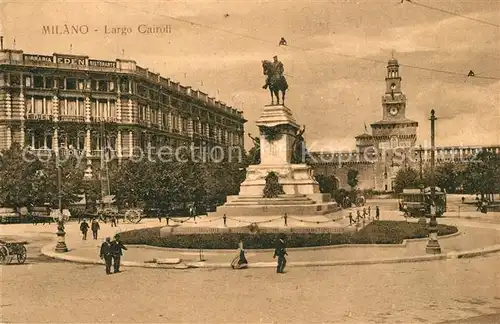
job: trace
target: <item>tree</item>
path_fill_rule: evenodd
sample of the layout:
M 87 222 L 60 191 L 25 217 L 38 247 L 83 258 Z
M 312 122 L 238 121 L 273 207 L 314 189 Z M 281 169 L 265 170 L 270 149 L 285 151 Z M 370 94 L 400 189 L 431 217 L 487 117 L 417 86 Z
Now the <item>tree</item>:
M 84 193 L 84 179 L 85 165 L 74 156 L 69 156 L 59 160 L 59 158 L 53 153 L 51 157 L 47 162 L 42 163 L 43 168 L 40 170 L 38 180 L 38 188 L 40 189 L 37 193 L 37 204 L 47 203 L 54 208 L 58 207 L 59 194 L 58 181 L 58 165 L 61 169 L 61 198 L 62 206 L 66 208 L 73 203 L 81 200 L 80 195 Z
M 39 172 L 42 168 L 42 164 L 33 154 L 24 151 L 18 143 L 14 143 L 10 149 L 2 151 L 0 157 L 0 206 L 11 207 L 19 207 L 28 206 L 36 200 L 38 196 L 37 192 L 44 189 L 37 186 L 39 176 Z
M 419 177 L 419 173 L 412 168 L 408 167 L 399 169 L 396 175 L 394 185 L 394 189 L 397 193 L 401 193 L 405 188 L 418 188 L 420 180 Z
M 358 184 L 359 180 L 358 181 L 358 176 L 359 172 L 357 170 L 353 169 L 349 169 L 347 175 L 347 182 L 350 187 L 351 187 L 351 192 L 353 192 Z
M 480 193 L 482 200 L 487 195 L 491 195 L 500 191 L 500 155 L 492 152 L 482 151 L 477 155 L 475 160 L 469 162 L 464 172 L 464 189 L 470 193 Z
M 436 185 L 441 188 L 446 190 L 447 193 L 455 193 L 462 183 L 462 175 L 459 169 L 457 164 L 448 162 L 437 166 L 436 171 L 435 180 Z

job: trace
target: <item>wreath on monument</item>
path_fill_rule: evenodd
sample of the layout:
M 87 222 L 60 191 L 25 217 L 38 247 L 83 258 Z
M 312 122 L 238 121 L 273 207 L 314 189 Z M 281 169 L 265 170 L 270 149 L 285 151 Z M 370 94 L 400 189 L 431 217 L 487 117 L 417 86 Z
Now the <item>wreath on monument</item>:
M 257 224 L 255 223 L 251 223 L 248 228 L 249 228 L 250 233 L 255 234 L 259 233 L 259 228 Z
M 265 198 L 276 198 L 280 195 L 286 194 L 284 193 L 283 187 L 279 182 L 279 178 L 277 173 L 273 171 L 269 172 L 265 179 L 265 186 L 263 192 L 264 199 Z
M 282 135 L 278 126 L 270 127 L 265 126 L 261 126 L 260 129 L 261 132 L 268 141 L 273 141 L 279 139 Z

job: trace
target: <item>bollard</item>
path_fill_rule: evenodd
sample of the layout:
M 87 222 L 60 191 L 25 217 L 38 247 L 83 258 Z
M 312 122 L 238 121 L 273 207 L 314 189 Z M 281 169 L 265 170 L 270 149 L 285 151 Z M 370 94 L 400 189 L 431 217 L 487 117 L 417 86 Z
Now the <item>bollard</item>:
M 284 223 L 286 227 L 287 225 L 287 215 L 285 212 L 284 217 Z
M 226 218 L 226 214 L 224 214 L 223 219 L 224 226 L 227 226 L 226 222 L 227 216 Z

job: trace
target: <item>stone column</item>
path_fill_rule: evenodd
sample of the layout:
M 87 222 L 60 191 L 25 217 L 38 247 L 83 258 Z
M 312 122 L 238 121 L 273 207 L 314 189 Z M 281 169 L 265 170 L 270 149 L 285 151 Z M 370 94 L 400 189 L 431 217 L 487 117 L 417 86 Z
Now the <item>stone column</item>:
M 11 94 L 7 92 L 5 96 L 6 100 L 6 116 L 8 120 L 12 118 L 12 101 Z
M 128 121 L 129 123 L 133 123 L 133 114 L 134 116 L 133 112 L 134 112 L 133 110 L 134 106 L 133 108 L 133 103 L 131 99 L 129 99 L 128 102 L 128 114 L 129 116 Z
M 173 120 L 172 111 L 168 111 L 168 117 L 167 115 L 168 123 L 168 131 L 171 131 L 173 127 Z
M 57 96 L 55 94 L 52 99 L 52 111 L 53 121 L 57 122 L 59 118 L 59 100 Z
M 130 130 L 128 135 L 129 137 L 129 144 L 128 142 L 129 148 L 129 156 L 132 156 L 134 152 L 133 151 L 134 142 L 133 137 L 133 132 L 131 131 Z
M 122 118 L 122 103 L 119 93 L 116 102 L 116 117 L 118 122 L 121 122 Z
M 53 128 L 52 141 L 52 150 L 57 154 L 59 151 L 59 143 L 58 134 L 59 136 L 58 128 L 56 127 Z
M 116 144 L 116 149 L 117 153 L 118 163 L 121 163 L 122 159 L 122 135 L 120 129 L 117 133 Z
M 194 127 L 192 118 L 189 118 L 187 119 L 188 123 L 188 130 L 187 128 L 188 136 L 192 138 L 193 138 L 194 134 Z
M 85 99 L 85 121 L 86 123 L 90 123 L 91 119 L 91 109 L 90 98 L 87 96 Z
M 7 148 L 7 149 L 11 149 L 10 148 L 12 144 L 12 131 L 10 126 L 8 126 L 6 130 L 7 136 L 6 140 Z
M 90 129 L 87 129 L 85 139 L 84 147 L 86 155 L 87 156 L 89 157 L 91 153 L 91 133 Z

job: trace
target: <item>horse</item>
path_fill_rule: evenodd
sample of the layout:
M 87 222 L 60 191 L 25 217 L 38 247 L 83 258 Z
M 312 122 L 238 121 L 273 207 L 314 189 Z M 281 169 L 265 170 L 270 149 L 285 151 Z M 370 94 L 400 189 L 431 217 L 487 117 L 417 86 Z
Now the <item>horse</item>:
M 277 100 L 277 104 L 280 104 L 279 91 L 283 92 L 282 93 L 282 104 L 284 104 L 285 96 L 287 88 L 288 90 L 288 85 L 284 76 L 281 76 L 274 71 L 273 62 L 266 60 L 262 61 L 263 73 L 265 75 L 268 77 L 268 83 L 270 94 L 271 94 L 272 104 L 274 104 L 274 95 Z

